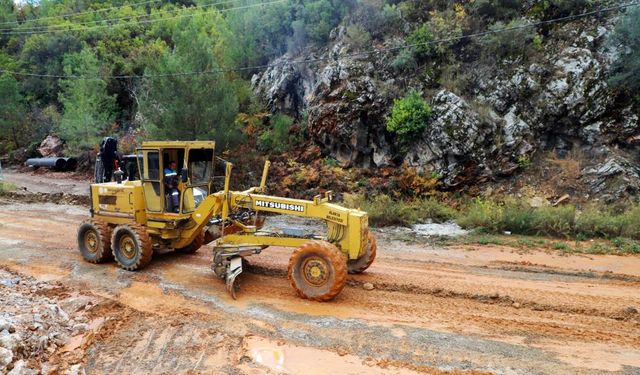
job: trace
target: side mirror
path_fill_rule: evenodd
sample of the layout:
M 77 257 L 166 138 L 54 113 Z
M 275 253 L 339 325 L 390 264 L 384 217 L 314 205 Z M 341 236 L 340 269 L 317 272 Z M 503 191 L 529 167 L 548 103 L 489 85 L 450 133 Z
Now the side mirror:
M 184 169 L 181 169 L 180 175 L 182 183 L 187 183 L 188 181 L 188 169 L 186 168 L 182 168 Z

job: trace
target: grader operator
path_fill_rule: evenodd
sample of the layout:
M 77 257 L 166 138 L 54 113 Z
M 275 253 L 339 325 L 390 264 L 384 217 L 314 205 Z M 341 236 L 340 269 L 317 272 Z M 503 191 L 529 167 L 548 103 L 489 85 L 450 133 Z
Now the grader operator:
M 97 183 L 91 185 L 91 219 L 81 225 L 78 232 L 78 242 L 80 251 L 87 262 L 99 263 L 114 259 L 124 269 L 131 271 L 139 270 L 151 261 L 155 249 L 172 249 L 185 253 L 194 253 L 205 244 L 213 242 L 213 270 L 217 276 L 226 281 L 227 290 L 236 298 L 236 278 L 242 271 L 242 258 L 261 253 L 268 246 L 295 247 L 288 265 L 288 275 L 291 285 L 301 297 L 319 301 L 327 301 L 339 294 L 345 285 L 347 273 L 361 273 L 371 265 L 376 255 L 376 240 L 369 231 L 367 214 L 359 210 L 346 208 L 332 203 L 332 193 L 328 192 L 309 201 L 264 195 L 269 163 L 265 163 L 260 186 L 241 191 L 230 191 L 231 163 L 224 162 L 224 188 L 218 192 L 214 190 L 215 142 L 145 142 L 137 152 L 140 181 Z M 321 220 L 326 224 L 326 233 L 309 233 L 293 228 L 283 228 L 267 231 L 261 229 L 265 213 L 291 215 Z M 166 186 L 163 166 L 168 166 L 171 161 L 176 161 L 175 170 L 178 176 L 176 188 Z M 173 200 L 177 193 L 178 201 Z

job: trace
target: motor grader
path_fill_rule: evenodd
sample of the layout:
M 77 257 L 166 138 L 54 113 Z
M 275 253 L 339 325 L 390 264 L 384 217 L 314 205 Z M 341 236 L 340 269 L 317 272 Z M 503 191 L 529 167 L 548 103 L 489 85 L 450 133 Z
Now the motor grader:
M 291 284 L 300 297 L 320 301 L 332 300 L 345 286 L 347 273 L 361 273 L 371 265 L 376 255 L 376 240 L 369 231 L 367 214 L 357 209 L 348 209 L 333 203 L 331 192 L 316 196 L 310 201 L 264 195 L 270 162 L 265 162 L 260 185 L 244 191 L 230 191 L 232 164 L 215 157 L 215 142 L 194 141 L 190 142 L 146 142 L 136 151 L 139 180 L 91 184 L 91 218 L 81 225 L 78 232 L 78 248 L 87 262 L 100 263 L 114 259 L 121 268 L 130 271 L 140 270 L 150 262 L 155 251 L 169 249 L 184 253 L 195 253 L 203 244 L 213 243 L 212 269 L 219 278 L 226 281 L 226 289 L 236 298 L 236 279 L 243 269 L 244 258 L 261 252 L 270 246 L 295 248 L 289 260 L 288 275 Z M 301 229 L 284 227 L 272 230 L 262 230 L 265 216 L 274 214 L 290 215 L 321 220 L 326 224 L 326 233 L 307 233 Z M 165 167 L 171 162 L 177 162 L 177 189 L 179 196 L 179 207 L 173 207 L 166 184 Z M 224 176 L 215 176 L 213 168 L 219 164 L 224 167 Z M 217 178 L 223 178 L 223 188 L 216 191 Z

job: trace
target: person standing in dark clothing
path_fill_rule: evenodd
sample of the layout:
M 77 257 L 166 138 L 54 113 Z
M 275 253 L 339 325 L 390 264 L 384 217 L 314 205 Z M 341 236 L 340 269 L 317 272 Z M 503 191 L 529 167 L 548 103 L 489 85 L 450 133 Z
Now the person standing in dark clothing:
M 170 195 L 170 200 L 171 204 L 170 211 L 179 212 L 180 203 L 179 202 L 179 191 L 177 187 L 178 183 L 177 164 L 175 161 L 170 161 L 167 168 L 164 169 L 164 181 L 166 193 Z
M 107 137 L 102 140 L 100 147 L 100 152 L 98 155 L 102 164 L 103 171 L 100 175 L 96 174 L 96 182 L 110 182 L 112 178 L 115 167 L 115 163 L 119 158 L 117 152 L 117 140 L 111 137 Z

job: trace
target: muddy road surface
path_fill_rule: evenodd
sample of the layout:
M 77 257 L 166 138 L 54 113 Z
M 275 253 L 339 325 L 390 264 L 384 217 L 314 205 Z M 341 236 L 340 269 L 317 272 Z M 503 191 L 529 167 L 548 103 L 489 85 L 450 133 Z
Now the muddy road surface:
M 299 299 L 286 280 L 286 266 L 290 250 L 274 247 L 250 259 L 251 269 L 240 277 L 239 300 L 232 300 L 210 269 L 210 249 L 204 248 L 194 255 L 182 255 L 171 252 L 156 254 L 149 267 L 137 273 L 125 272 L 112 263 L 97 265 L 85 263 L 76 248 L 76 229 L 88 212 L 82 206 L 13 202 L 5 199 L 0 202 L 0 318 L 11 321 L 13 331 L 22 339 L 5 371 L 36 369 L 44 373 L 213 374 L 485 374 L 640 374 L 640 257 L 567 255 L 541 251 L 521 251 L 493 246 L 441 248 L 426 241 L 408 244 L 395 239 L 387 232 L 376 231 L 379 247 L 378 258 L 368 272 L 349 276 L 347 288 L 333 302 L 319 303 Z

